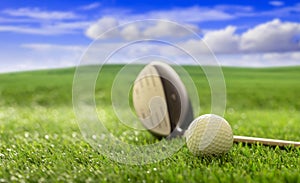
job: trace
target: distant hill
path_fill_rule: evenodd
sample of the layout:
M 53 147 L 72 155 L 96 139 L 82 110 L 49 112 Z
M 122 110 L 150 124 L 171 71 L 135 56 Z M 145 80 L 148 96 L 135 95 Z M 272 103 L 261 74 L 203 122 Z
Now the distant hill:
M 227 89 L 227 107 L 238 108 L 291 108 L 300 109 L 300 67 L 287 67 L 265 68 L 248 68 L 222 67 Z M 75 72 L 75 68 L 67 68 L 65 69 L 58 69 L 2 74 L 0 74 L 0 105 L 40 105 L 44 106 L 61 105 L 72 105 L 72 91 L 73 77 Z M 115 76 L 123 66 L 121 65 L 108 65 L 103 68 L 101 75 L 101 84 L 96 84 L 96 100 L 107 103 L 110 103 L 110 88 Z M 201 107 L 210 108 L 210 89 L 204 73 L 199 67 L 193 66 L 183 66 L 189 72 L 199 91 L 199 94 Z

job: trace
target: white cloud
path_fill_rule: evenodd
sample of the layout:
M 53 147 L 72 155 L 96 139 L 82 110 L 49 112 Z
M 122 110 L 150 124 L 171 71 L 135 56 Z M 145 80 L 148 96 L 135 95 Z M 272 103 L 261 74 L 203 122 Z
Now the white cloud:
M 198 40 L 194 39 L 189 39 L 191 40 L 188 40 L 184 42 L 179 43 L 179 46 L 183 49 L 190 54 L 205 54 L 210 53 L 210 51 L 207 46 L 203 41 L 196 39 Z
M 93 3 L 86 5 L 80 7 L 79 9 L 84 10 L 90 10 L 98 8 L 98 7 L 102 5 L 98 2 L 94 2 L 96 3 Z
M 299 40 L 300 30 L 300 23 L 290 22 L 283 22 L 275 18 L 274 20 L 257 25 L 252 28 L 240 33 L 237 27 L 233 26 L 228 26 L 223 29 L 215 30 L 210 30 L 205 32 L 202 40 L 198 39 L 188 39 L 184 41 L 177 42 L 179 46 L 192 55 L 201 55 L 201 63 L 210 64 L 214 58 L 212 55 L 210 56 L 211 51 L 217 56 L 218 60 L 222 65 L 235 66 L 260 67 L 273 66 L 296 65 L 300 65 L 300 44 Z M 194 63 L 188 55 L 180 50 L 176 50 L 172 45 L 155 45 L 140 43 L 131 48 L 127 48 L 119 52 L 119 57 L 116 57 L 123 62 L 130 61 L 134 58 L 144 55 L 160 55 L 182 64 L 192 64 Z M 139 36 L 142 37 L 146 35 L 139 35 L 150 30 L 148 35 L 166 36 L 168 31 L 172 32 L 175 30 L 170 26 L 156 24 L 149 27 L 144 27 L 138 31 L 138 27 L 129 27 L 123 32 L 128 40 Z
M 280 1 L 270 1 L 269 4 L 273 6 L 283 6 L 284 4 L 284 2 Z
M 232 19 L 255 18 L 259 19 L 260 18 L 267 18 L 265 17 L 272 18 L 276 18 L 274 17 L 287 19 L 289 18 L 293 19 L 300 16 L 300 3 L 297 3 L 293 5 L 289 6 L 285 5 L 283 1 L 278 1 L 274 0 L 269 2 L 270 5 L 274 6 L 274 7 L 267 10 L 257 11 L 253 6 L 249 6 L 229 5 L 218 5 L 212 8 L 216 10 L 216 11 L 221 12 L 228 14 L 232 16 Z
M 46 66 L 50 68 L 57 68 L 64 67 L 73 66 L 77 64 L 81 56 L 84 52 L 86 48 L 85 46 L 77 45 L 58 45 L 54 44 L 36 43 L 33 43 L 29 44 L 23 44 L 19 46 L 22 48 L 28 49 L 27 53 L 31 53 L 26 59 L 36 64 L 35 67 L 41 67 Z
M 115 29 L 115 31 L 110 31 L 110 33 L 108 34 L 102 34 L 113 28 L 119 25 L 119 23 L 117 20 L 117 19 L 110 17 L 103 17 L 93 24 L 90 25 L 85 32 L 86 36 L 90 37 L 88 38 L 96 39 L 101 35 L 103 36 L 102 39 L 115 38 L 113 37 L 119 36 L 119 32 L 114 32 L 118 30 Z
M 55 20 L 72 19 L 78 18 L 80 17 L 73 12 L 63 11 L 43 11 L 38 8 L 20 8 L 18 9 L 7 9 L 1 12 L 5 13 L 4 14 L 16 17 L 27 17 L 37 19 L 41 19 L 52 20 L 57 19 Z
M 101 38 L 106 40 L 100 43 L 103 43 L 95 50 L 95 54 L 106 53 L 107 50 L 122 47 L 124 43 L 136 39 L 169 37 L 169 41 L 173 38 L 180 40 L 179 45 L 193 54 L 199 54 L 203 55 L 204 61 L 210 51 L 205 44 L 207 44 L 217 56 L 221 64 L 235 66 L 269 66 L 292 65 L 300 65 L 300 22 L 288 22 L 275 19 L 274 20 L 257 25 L 247 29 L 229 25 L 219 29 L 203 31 L 202 37 L 205 42 L 195 39 L 190 39 L 186 38 L 186 31 L 181 30 L 174 24 L 162 23 L 147 25 L 140 24 L 116 28 L 114 31 Z M 156 18 L 162 18 L 175 21 L 199 33 L 200 31 L 199 24 L 203 22 L 230 20 L 242 17 L 263 16 L 273 17 L 284 16 L 289 16 L 294 12 L 296 17 L 300 11 L 300 4 L 293 7 L 277 7 L 270 11 L 262 12 L 256 12 L 251 6 L 235 6 L 199 7 L 177 8 L 169 10 L 162 10 L 152 11 L 141 14 L 134 14 L 132 11 L 124 9 L 112 11 L 106 13 L 100 12 L 102 18 L 97 21 L 78 21 L 77 19 L 81 17 L 74 12 L 44 11 L 37 8 L 21 8 L 14 11 L 13 9 L 2 11 L 6 17 L 0 18 L 0 32 L 7 31 L 28 34 L 51 35 L 57 35 L 84 32 L 87 37 L 94 39 L 108 30 L 133 20 Z M 20 45 L 27 54 L 21 58 L 16 59 L 19 63 L 19 69 L 30 69 L 62 67 L 67 66 L 76 65 L 85 47 L 78 45 L 59 45 L 34 43 Z M 133 59 L 138 56 L 153 54 L 165 56 L 173 59 L 181 63 L 188 63 L 192 61 L 174 48 L 163 45 L 158 45 L 154 46 L 142 43 L 124 49 L 119 51 L 115 57 L 113 62 L 120 62 L 125 63 Z M 95 57 L 95 62 L 99 62 L 99 59 Z M 90 7 L 92 10 L 92 3 Z
M 228 26 L 224 29 L 213 31 L 206 33 L 203 39 L 214 52 L 219 53 L 236 53 L 239 51 L 239 47 L 240 37 L 235 33 L 236 29 L 236 27 L 232 26 Z
M 18 18 L 20 17 L 16 18 L 0 17 L 0 22 L 3 23 L 7 23 L 5 24 L 10 23 L 29 23 L 40 22 L 40 20 L 35 20 L 28 18 Z
M 273 21 L 267 22 L 263 24 L 258 25 L 255 27 L 242 34 L 241 39 L 241 50 L 248 52 L 276 52 L 295 51 L 300 49 L 299 44 L 299 40 L 294 39 L 300 35 L 300 23 L 287 22 L 283 22 L 278 19 L 274 19 Z
M 132 24 L 133 25 L 126 26 L 122 31 L 121 29 L 121 33 L 120 33 L 122 37 L 126 40 L 132 40 L 137 39 L 141 37 L 141 33 L 139 29 L 136 25 Z
M 191 54 L 204 54 L 204 55 L 213 53 L 218 54 L 232 54 L 239 53 L 240 49 L 239 51 L 240 36 L 235 33 L 236 29 L 236 27 L 232 26 L 227 26 L 227 27 L 223 29 L 210 31 L 206 32 L 201 40 L 199 39 L 190 39 L 186 41 L 182 42 L 179 43 L 180 48 L 181 47 Z
M 73 21 L 71 22 L 60 22 L 45 26 L 46 27 L 51 27 L 55 29 L 68 30 L 70 31 L 74 30 L 72 31 L 80 30 L 84 30 L 93 23 L 89 21 Z
M 186 36 L 191 33 L 185 28 L 188 28 L 194 31 L 198 32 L 199 30 L 197 26 L 191 24 L 187 24 L 177 25 L 176 23 L 164 21 L 158 21 L 155 25 L 147 27 L 144 31 L 143 34 L 145 37 L 155 38 L 164 37 L 174 37 L 172 38 L 178 37 L 182 37 Z
M 4 53 L 0 56 L 2 60 L 10 60 L 10 62 L 1 63 L 0 72 L 11 72 L 27 70 L 45 69 L 54 68 L 61 68 L 75 66 L 77 65 L 81 56 L 86 48 L 85 46 L 77 45 L 61 45 L 38 43 L 34 43 L 30 44 L 26 44 L 20 45 L 17 56 L 14 56 L 9 53 Z
M 211 7 L 199 6 L 194 6 L 188 7 L 149 11 L 144 13 L 133 13 L 133 11 L 129 9 L 121 8 L 105 8 L 101 9 L 101 15 L 113 17 L 119 20 L 121 24 L 126 22 L 138 20 L 149 19 L 162 19 L 179 22 L 180 23 L 196 23 L 218 21 L 222 21 L 233 20 L 243 18 L 252 18 L 267 17 L 271 18 L 278 17 L 292 18 L 300 16 L 300 3 L 289 6 L 284 5 L 278 6 L 280 2 L 285 3 L 282 1 L 276 1 L 270 1 L 270 3 L 278 5 L 269 10 L 261 11 L 256 10 L 253 6 L 237 5 L 219 5 Z
M 286 61 L 284 62 L 297 61 L 299 65 L 300 63 L 300 52 L 289 52 L 285 53 L 267 53 L 263 55 L 263 58 L 266 60 L 271 60 L 279 62 L 282 62 L 282 60 Z
M 195 7 L 182 8 L 178 8 L 170 10 L 159 11 L 154 11 L 150 12 L 145 15 L 146 16 L 150 18 L 156 18 L 161 19 L 161 18 L 170 20 L 174 21 L 192 23 L 209 21 L 224 20 L 234 19 L 235 18 L 233 14 L 231 14 L 212 8 L 202 8 L 198 6 L 193 6 Z
M 273 9 L 267 11 L 259 12 L 254 12 L 256 13 L 252 15 L 254 16 L 259 17 L 267 17 L 265 16 L 272 17 L 279 17 L 277 18 L 284 17 L 291 17 L 289 18 L 299 17 L 300 15 L 300 3 L 299 3 L 292 6 L 287 6 L 277 7 Z
M 102 12 L 103 16 L 108 16 L 113 17 L 117 19 L 122 23 L 139 20 L 150 19 L 161 19 L 179 22 L 182 23 L 196 23 L 212 21 L 217 21 L 228 20 L 236 18 L 235 14 L 226 12 L 221 9 L 211 8 L 205 7 L 193 6 L 191 7 L 179 8 L 175 8 L 167 10 L 155 10 L 143 13 L 143 14 L 136 13 L 132 13 L 132 11 L 127 9 L 103 9 Z
M 52 51 L 56 50 L 65 51 L 73 51 L 84 52 L 82 51 L 86 48 L 84 46 L 74 45 L 57 45 L 53 44 L 37 43 L 32 43 L 28 44 L 22 44 L 21 47 L 26 48 L 28 48 L 37 51 Z
M 299 38 L 300 34 L 300 23 L 290 22 L 283 22 L 278 19 L 271 20 L 273 21 L 260 24 L 250 29 L 245 32 L 238 34 L 236 30 L 237 28 L 233 26 L 228 26 L 223 29 L 206 31 L 204 35 L 203 40 L 214 53 L 219 54 L 233 54 L 256 53 L 262 53 L 287 52 L 300 51 L 300 42 Z M 184 47 L 188 49 L 195 53 L 201 54 L 202 53 L 207 53 L 207 49 L 203 43 L 203 42 L 196 40 L 189 40 L 180 44 Z
M 12 26 L 0 25 L 0 32 L 13 32 L 27 34 L 44 35 L 52 35 L 61 34 L 70 33 L 69 31 L 65 30 L 55 29 L 47 27 L 36 27 L 36 28 L 25 26 Z
M 24 34 L 41 35 L 52 35 L 69 34 L 80 33 L 88 27 L 92 22 L 88 21 L 84 21 L 80 20 L 81 17 L 73 12 L 64 11 L 66 12 L 58 11 L 43 11 L 38 8 L 20 8 L 18 9 L 7 9 L 2 11 L 4 17 L 0 17 L 0 21 L 3 25 L 0 25 L 0 32 L 11 32 Z
M 191 24 L 184 24 L 180 25 L 173 22 L 160 20 L 160 21 L 151 20 L 141 21 L 137 21 L 133 23 L 126 25 L 127 24 L 120 25 L 119 21 L 115 18 L 111 17 L 105 17 L 100 19 L 95 23 L 90 25 L 86 31 L 86 36 L 93 39 L 106 39 L 117 38 L 129 41 L 129 40 L 142 39 L 150 39 L 167 37 L 170 38 L 177 38 L 187 36 L 192 33 L 186 29 L 193 30 L 191 31 L 200 32 L 199 28 L 195 25 Z M 110 29 L 115 28 L 113 31 Z M 121 25 L 118 27 L 116 26 Z
M 254 10 L 255 9 L 251 6 L 234 5 L 216 5 L 218 6 L 214 6 L 214 9 L 221 11 L 228 12 L 232 12 L 236 13 L 243 12 L 253 12 Z
M 219 56 L 219 60 L 223 65 L 236 66 L 257 67 L 281 66 L 289 66 L 300 65 L 300 59 L 299 61 L 300 56 L 299 52 L 286 52 L 284 53 L 265 53 L 245 54 L 239 55 L 233 59 L 232 58 L 228 58 L 227 60 L 227 64 L 223 63 L 224 60 L 224 63 L 226 59 L 223 60 L 223 56 Z
M 203 36 L 203 40 L 214 53 L 223 54 L 246 53 L 257 53 L 261 52 L 265 53 L 270 52 L 286 52 L 295 51 L 300 49 L 300 43 L 299 39 L 300 31 L 300 23 L 290 22 L 283 22 L 278 19 L 274 19 L 274 20 L 260 24 L 241 33 L 238 33 L 237 27 L 229 25 L 223 29 L 206 31 Z M 170 38 L 173 42 L 185 36 L 190 36 L 191 33 L 181 26 L 167 21 L 157 21 L 150 22 L 144 21 L 146 22 L 139 22 L 119 27 L 112 33 L 101 38 L 103 39 L 116 38 L 126 40 L 128 41 L 136 39 L 141 39 Z M 116 19 L 106 17 L 99 20 L 97 23 L 90 26 L 86 33 L 91 38 L 96 39 L 100 34 L 105 32 L 110 28 L 118 25 L 118 21 Z M 209 52 L 205 45 L 202 41 L 190 39 L 186 39 L 185 41 L 181 41 L 180 45 L 194 53 L 205 53 Z M 196 25 L 187 25 L 192 27 Z
M 17 25 L 0 25 L 0 32 L 13 32 L 25 34 L 44 35 L 55 35 L 68 34 L 72 34 L 80 32 L 88 27 L 91 23 L 92 22 L 87 22 L 81 21 L 83 22 L 79 22 L 73 21 L 75 22 L 61 22 L 49 24 L 45 24 L 33 26 Z

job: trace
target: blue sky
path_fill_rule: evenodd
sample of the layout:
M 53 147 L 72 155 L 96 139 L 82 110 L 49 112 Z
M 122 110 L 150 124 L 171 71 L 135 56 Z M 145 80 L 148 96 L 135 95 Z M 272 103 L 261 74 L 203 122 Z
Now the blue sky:
M 88 45 L 107 29 L 125 23 L 137 20 L 150 19 L 163 19 L 177 22 L 198 31 L 206 43 L 216 55 L 221 65 L 255 67 L 300 65 L 300 3 L 294 0 L 284 1 L 256 1 L 252 0 L 236 1 L 231 0 L 217 1 L 194 1 L 190 0 L 182 1 L 167 0 L 163 1 L 128 1 L 106 0 L 102 1 L 78 0 L 68 2 L 64 1 L 28 0 L 21 1 L 15 0 L 2 0 L 0 4 L 0 46 L 1 50 L 0 61 L 1 65 L 0 72 L 6 72 L 27 70 L 65 67 L 77 65 L 81 56 Z M 199 45 L 193 44 L 193 40 L 188 40 L 180 44 L 194 50 L 195 54 L 203 53 Z M 124 35 L 124 30 L 120 31 L 123 41 L 141 34 L 141 30 L 135 26 L 135 36 L 131 30 Z M 174 33 L 171 27 L 157 25 L 159 32 L 152 31 L 155 37 L 163 31 Z M 107 46 L 102 45 L 103 50 Z M 185 63 L 184 58 L 181 63 Z

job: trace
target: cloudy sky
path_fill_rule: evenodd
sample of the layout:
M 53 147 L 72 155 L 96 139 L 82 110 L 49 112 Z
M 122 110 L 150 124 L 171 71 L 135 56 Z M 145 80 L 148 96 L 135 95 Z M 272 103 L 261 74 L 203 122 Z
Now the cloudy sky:
M 112 0 L 95 1 L 87 0 L 74 0 L 69 2 L 54 0 L 26 0 L 22 1 L 16 0 L 1 0 L 0 5 L 0 46 L 1 50 L 0 61 L 0 72 L 6 72 L 27 70 L 76 66 L 87 47 L 95 40 L 102 45 L 98 48 L 100 52 L 114 44 L 119 45 L 128 41 L 152 37 L 157 38 L 171 35 L 177 38 L 184 34 L 173 24 L 158 23 L 147 27 L 138 26 L 134 24 L 120 28 L 115 32 L 106 35 L 99 40 L 98 36 L 113 27 L 137 20 L 150 19 L 160 19 L 173 21 L 196 32 L 216 56 L 221 65 L 231 66 L 262 67 L 277 66 L 300 65 L 300 4 L 297 0 L 281 1 L 254 1 L 250 0 L 238 1 L 230 0 L 218 1 L 197 1 L 189 0 L 185 1 L 173 0 L 155 1 L 151 0 L 131 2 L 126 0 L 122 1 Z M 191 50 L 192 54 L 205 54 L 199 40 L 191 39 L 181 40 L 180 45 L 187 49 Z M 170 53 L 167 48 L 161 47 L 158 54 L 164 55 Z M 181 56 L 181 63 L 188 64 L 185 58 Z M 151 48 L 144 46 L 144 50 L 148 48 L 147 53 L 151 53 Z M 120 62 L 127 62 L 123 58 Z

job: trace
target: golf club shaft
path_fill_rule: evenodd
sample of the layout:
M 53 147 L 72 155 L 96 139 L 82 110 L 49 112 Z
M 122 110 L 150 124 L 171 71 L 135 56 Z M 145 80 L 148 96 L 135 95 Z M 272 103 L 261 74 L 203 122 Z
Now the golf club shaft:
M 274 146 L 278 146 L 282 147 L 285 146 L 289 146 L 300 147 L 300 142 L 291 141 L 281 140 L 274 139 L 260 138 L 254 137 L 238 136 L 234 136 L 234 142 L 239 142 L 252 144 L 259 143 L 265 145 Z

